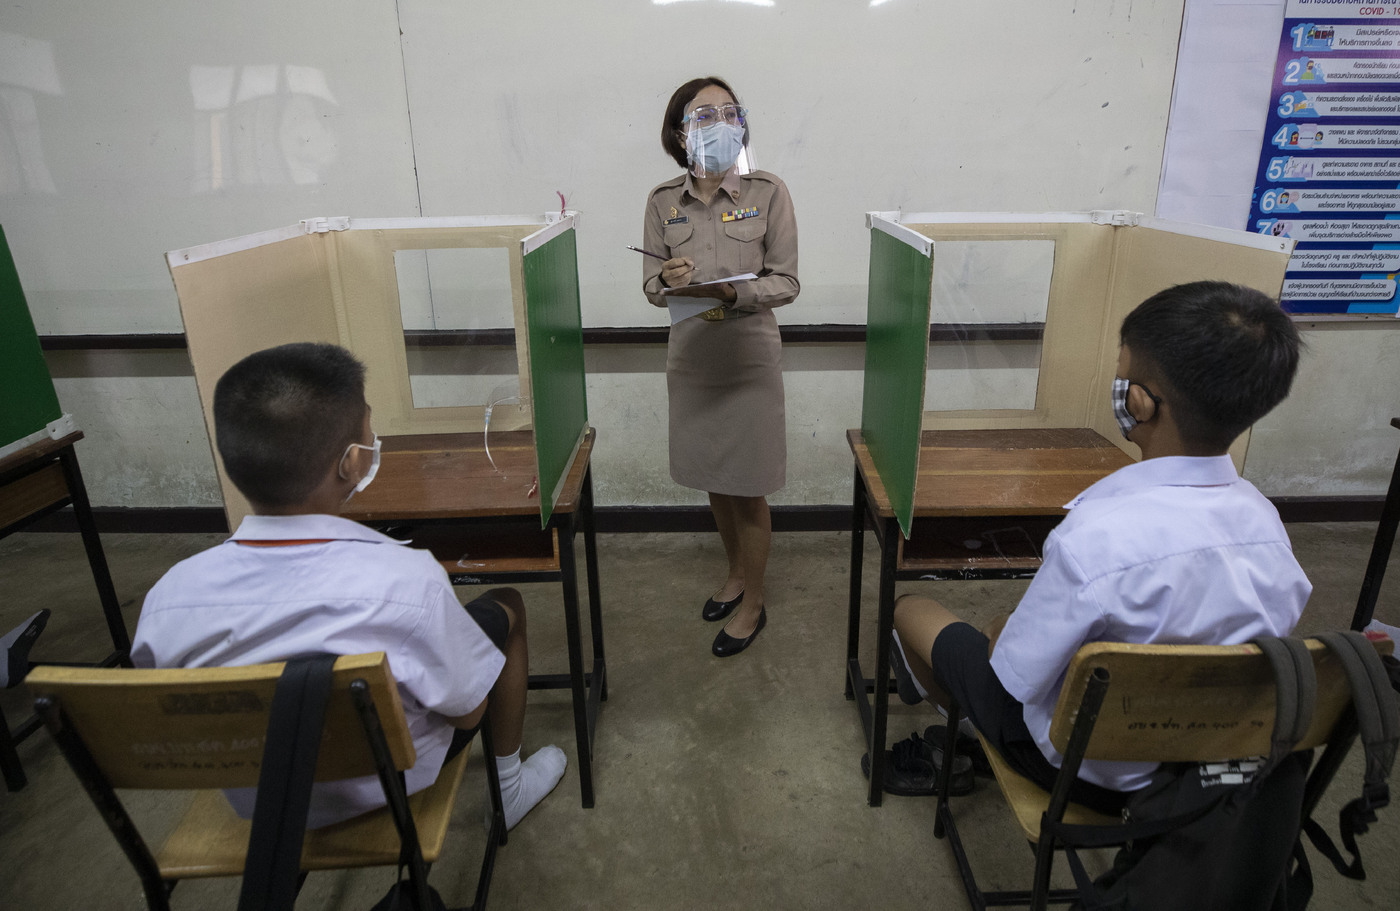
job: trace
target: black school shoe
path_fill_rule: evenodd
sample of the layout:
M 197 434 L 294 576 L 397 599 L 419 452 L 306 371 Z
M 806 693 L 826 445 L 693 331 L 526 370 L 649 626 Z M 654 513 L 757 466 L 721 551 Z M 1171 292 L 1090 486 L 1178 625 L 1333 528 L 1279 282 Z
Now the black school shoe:
M 956 738 L 956 747 L 959 760 L 969 758 L 975 775 L 983 777 L 994 777 L 993 771 L 980 741 L 974 737 L 959 732 Z M 947 724 L 930 725 L 924 732 L 923 739 L 941 754 L 946 745 Z
M 936 794 L 944 755 L 942 748 L 933 744 L 915 732 L 885 752 L 883 791 L 898 796 L 931 796 Z M 957 755 L 950 784 L 950 794 L 956 796 L 970 793 L 974 787 L 974 772 L 971 759 L 963 755 Z M 869 778 L 870 762 L 868 753 L 862 756 L 861 764 L 864 775 Z

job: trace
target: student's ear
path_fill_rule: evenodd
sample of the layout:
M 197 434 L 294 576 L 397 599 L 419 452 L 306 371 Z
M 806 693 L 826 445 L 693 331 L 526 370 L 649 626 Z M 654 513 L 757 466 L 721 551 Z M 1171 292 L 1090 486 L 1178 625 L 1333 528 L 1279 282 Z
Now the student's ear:
M 368 467 L 367 452 L 357 447 L 349 447 L 342 455 L 335 467 L 335 475 L 339 480 L 348 482 L 352 485 L 358 482 Z
M 1129 386 L 1126 403 L 1128 413 L 1140 423 L 1148 423 L 1158 416 L 1159 405 L 1142 386 L 1135 383 Z

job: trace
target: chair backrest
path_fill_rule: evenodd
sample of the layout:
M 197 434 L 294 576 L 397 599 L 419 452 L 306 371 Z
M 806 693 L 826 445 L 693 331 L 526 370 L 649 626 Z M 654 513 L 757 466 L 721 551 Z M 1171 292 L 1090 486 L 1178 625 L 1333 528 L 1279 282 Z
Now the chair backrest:
M 1078 708 L 1091 676 L 1099 669 L 1108 672 L 1109 686 L 1084 758 L 1168 762 L 1217 761 L 1269 754 L 1276 707 L 1274 678 L 1269 662 L 1257 646 L 1250 644 L 1219 646 L 1092 643 L 1081 647 L 1069 666 L 1051 726 L 1051 741 L 1062 753 L 1066 751 Z M 1316 671 L 1318 690 L 1311 725 L 1296 749 L 1306 749 L 1327 743 L 1351 700 L 1351 691 L 1340 660 L 1316 638 L 1304 640 Z M 1389 654 L 1394 644 L 1387 639 L 1373 642 L 1381 654 Z
M 239 667 L 146 670 L 138 669 L 40 666 L 25 681 L 34 695 L 56 697 L 66 722 L 77 733 L 113 787 L 144 789 L 200 789 L 257 786 L 272 695 L 284 666 L 283 662 Z M 376 767 L 348 689 L 353 680 L 362 679 L 368 684 L 396 768 L 409 769 L 417 759 L 395 682 L 384 652 L 337 658 L 315 779 L 325 781 L 376 774 Z

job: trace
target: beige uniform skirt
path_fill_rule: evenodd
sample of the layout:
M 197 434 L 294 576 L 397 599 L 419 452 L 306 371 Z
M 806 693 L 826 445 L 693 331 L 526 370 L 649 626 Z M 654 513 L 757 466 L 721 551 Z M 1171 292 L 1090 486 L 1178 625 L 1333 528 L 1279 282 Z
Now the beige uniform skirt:
M 781 341 L 777 321 L 770 309 L 747 316 L 712 322 L 693 317 L 671 326 L 668 346 L 667 377 L 669 408 L 669 442 L 671 477 L 678 484 L 703 491 L 736 496 L 766 496 L 784 487 L 786 463 L 785 408 L 781 361 Z

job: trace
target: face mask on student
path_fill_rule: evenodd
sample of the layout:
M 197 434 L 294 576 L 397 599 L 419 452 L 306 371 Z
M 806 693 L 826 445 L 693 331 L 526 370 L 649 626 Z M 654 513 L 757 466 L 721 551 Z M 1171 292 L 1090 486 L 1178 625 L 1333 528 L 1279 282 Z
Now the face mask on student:
M 728 171 L 736 162 L 743 147 L 744 128 L 738 125 L 721 122 L 706 127 L 690 130 L 686 135 L 687 154 L 692 164 L 698 165 L 707 174 L 721 174 Z
M 1162 399 L 1141 383 L 1135 383 L 1120 377 L 1114 377 L 1111 392 L 1111 402 L 1114 416 L 1124 437 L 1128 438 L 1130 433 L 1140 422 L 1127 410 L 1127 399 L 1129 390 L 1132 385 L 1138 385 L 1156 405 L 1161 405 Z
M 376 475 L 381 461 L 381 442 L 376 433 L 371 447 L 356 443 L 349 444 L 341 457 L 341 465 L 353 449 L 363 449 L 371 451 L 371 458 L 370 467 L 358 482 L 346 498 L 347 502 L 356 493 L 361 492 L 372 482 Z M 342 469 L 341 476 L 345 477 Z

